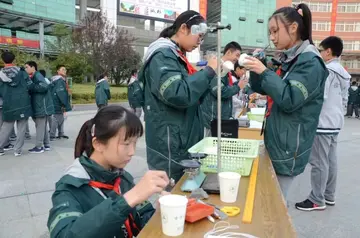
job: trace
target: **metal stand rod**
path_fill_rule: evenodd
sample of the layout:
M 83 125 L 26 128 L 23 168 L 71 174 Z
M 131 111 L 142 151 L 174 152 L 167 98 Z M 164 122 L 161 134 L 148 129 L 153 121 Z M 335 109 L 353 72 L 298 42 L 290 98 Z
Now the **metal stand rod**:
M 217 138 L 218 136 L 217 143 L 217 163 L 218 173 L 222 172 L 221 171 L 221 61 L 222 63 L 221 56 L 221 30 L 217 30 L 217 58 L 218 62 L 217 69 Z M 218 24 L 220 27 L 220 22 Z

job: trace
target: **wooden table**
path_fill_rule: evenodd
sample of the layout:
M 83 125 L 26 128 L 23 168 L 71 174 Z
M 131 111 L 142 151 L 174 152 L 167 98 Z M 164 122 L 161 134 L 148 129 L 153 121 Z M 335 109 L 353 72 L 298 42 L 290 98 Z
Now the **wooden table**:
M 288 238 L 297 237 L 290 216 L 288 215 L 287 208 L 283 199 L 277 179 L 270 160 L 267 154 L 260 155 L 259 167 L 256 188 L 252 224 L 242 224 L 242 218 L 249 180 L 249 177 L 242 177 L 241 179 L 237 202 L 233 204 L 225 204 L 220 201 L 219 195 L 211 195 L 207 202 L 221 206 L 228 205 L 239 206 L 241 210 L 241 214 L 235 217 L 230 217 L 226 220 L 234 225 L 240 225 L 238 232 L 248 233 L 255 236 L 260 237 Z M 162 233 L 160 211 L 158 209 L 155 214 L 141 232 L 138 237 L 143 238 L 156 238 L 167 237 Z M 181 237 L 197 238 L 202 236 L 213 228 L 214 224 L 205 219 L 193 224 L 186 223 L 184 232 Z M 187 175 L 184 175 L 172 191 L 173 194 L 185 194 L 189 195 L 189 193 L 183 193 L 180 188 Z

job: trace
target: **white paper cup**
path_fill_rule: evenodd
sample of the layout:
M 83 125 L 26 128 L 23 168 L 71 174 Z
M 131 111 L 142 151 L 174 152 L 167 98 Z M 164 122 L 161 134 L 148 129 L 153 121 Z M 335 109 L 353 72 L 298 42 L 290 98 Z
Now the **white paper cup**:
M 165 235 L 174 237 L 182 235 L 184 228 L 186 211 L 188 200 L 185 196 L 171 194 L 163 196 L 159 199 L 161 210 L 162 230 Z
M 232 203 L 236 202 L 238 193 L 238 187 L 239 189 L 241 175 L 237 173 L 233 172 L 222 172 L 218 174 L 219 179 L 220 191 L 220 200 L 223 202 L 228 203 Z
M 245 53 L 244 53 L 240 55 L 238 62 L 240 66 L 243 66 L 248 60 L 247 61 L 246 57 L 250 56 Z

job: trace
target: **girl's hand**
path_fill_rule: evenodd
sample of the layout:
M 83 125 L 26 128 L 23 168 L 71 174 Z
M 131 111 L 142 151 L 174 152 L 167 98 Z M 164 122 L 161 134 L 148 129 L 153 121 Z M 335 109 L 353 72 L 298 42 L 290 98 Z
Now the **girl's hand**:
M 146 173 L 138 183 L 138 184 L 134 186 L 131 190 L 124 194 L 124 198 L 125 198 L 129 205 L 129 206 L 134 207 L 139 204 L 147 200 L 151 196 L 156 193 L 160 193 L 166 188 L 170 181 L 167 175 L 164 171 L 153 171 L 151 170 Z
M 239 88 L 240 86 L 240 89 L 244 89 L 248 83 L 248 80 L 246 79 L 242 79 L 244 80 L 240 80 L 238 83 Z
M 246 57 L 246 60 L 244 64 L 244 67 L 251 71 L 256 73 L 257 74 L 261 74 L 266 70 L 266 66 L 259 60 L 257 58 L 251 57 Z

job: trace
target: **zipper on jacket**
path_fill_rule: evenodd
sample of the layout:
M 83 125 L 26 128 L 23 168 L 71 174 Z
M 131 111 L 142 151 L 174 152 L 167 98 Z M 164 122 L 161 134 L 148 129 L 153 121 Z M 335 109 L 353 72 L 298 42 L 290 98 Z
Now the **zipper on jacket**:
M 291 172 L 292 173 L 293 173 L 295 166 L 295 161 L 297 157 L 299 147 L 300 143 L 300 138 L 301 124 L 298 125 L 297 141 L 296 152 L 295 150 L 294 157 L 293 166 Z
M 168 161 L 169 159 L 168 166 L 168 170 L 169 178 L 171 178 L 171 155 L 170 140 L 171 142 L 170 137 L 170 131 L 169 126 L 167 126 L 168 146 Z

